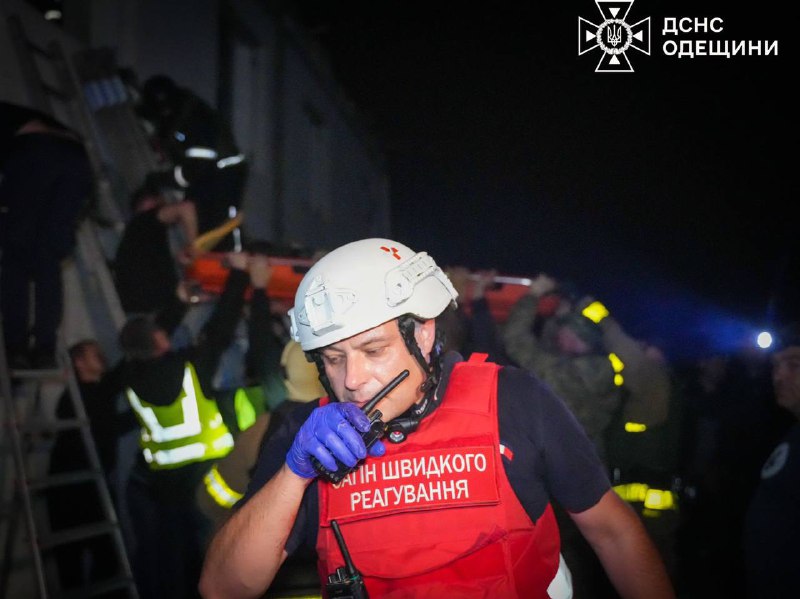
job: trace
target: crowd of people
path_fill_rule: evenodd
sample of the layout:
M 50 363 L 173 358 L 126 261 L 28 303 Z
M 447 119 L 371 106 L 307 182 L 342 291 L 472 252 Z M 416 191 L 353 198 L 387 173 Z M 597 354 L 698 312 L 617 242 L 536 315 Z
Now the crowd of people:
M 502 324 L 492 319 L 483 293 L 497 275 L 493 270 L 471 274 L 460 268 L 447 270 L 466 302 L 459 304 L 459 317 L 446 319 L 449 334 L 471 351 L 482 351 L 507 364 L 526 368 L 548 384 L 567 405 L 595 446 L 617 491 L 638 511 L 657 546 L 681 596 L 771 597 L 747 586 L 746 552 L 745 517 L 761 475 L 761 468 L 777 443 L 793 422 L 792 411 L 774 402 L 772 354 L 754 346 L 744 346 L 733 352 L 707 350 L 700 358 L 669 360 L 655 341 L 631 337 L 608 309 L 590 295 L 578 292 L 572 284 L 542 273 L 532 279 L 529 291 L 517 301 Z M 578 564 L 585 578 L 575 580 L 576 589 L 584 586 L 582 596 L 615 597 L 597 563 L 566 518 L 561 523 L 569 563 Z
M 319 586 L 332 596 L 351 585 L 364 584 L 372 596 L 623 597 L 800 597 L 795 569 L 798 495 L 797 461 L 800 396 L 800 333 L 786 328 L 773 354 L 710 355 L 688 364 L 670 363 L 656 343 L 631 336 L 604 303 L 547 273 L 538 274 L 502 321 L 492 314 L 485 292 L 495 284 L 495 271 L 473 272 L 461 264 L 441 269 L 431 257 L 390 239 L 363 239 L 322 254 L 304 277 L 288 314 L 277 314 L 269 294 L 269 244 L 225 243 L 226 284 L 194 328 L 184 329 L 191 303 L 180 269 L 198 256 L 197 236 L 237 212 L 245 161 L 229 138 L 214 156 L 224 178 L 210 187 L 209 156 L 186 148 L 163 148 L 174 155 L 169 172 L 190 193 L 175 200 L 161 172 L 149 177 L 132 195 L 132 213 L 111 266 L 127 319 L 118 336 L 122 360 L 110 366 L 97 340 L 84 338 L 69 349 L 106 477 L 114 477 L 119 437 L 138 429 L 139 448 L 123 494 L 113 498 L 132 528 L 126 542 L 141 597 L 259 597 L 281 582 L 281 572 L 295 560 L 319 559 Z M 52 366 L 63 300 L 52 273 L 73 249 L 76 220 L 91 196 L 91 173 L 78 136 L 41 114 L 7 107 L 0 185 L 0 295 L 7 355 L 13 368 Z M 163 77 L 146 83 L 142 113 L 165 140 L 198 103 L 176 104 L 185 92 Z M 80 550 L 57 554 L 61 581 L 67 588 L 104 577 L 116 567 L 103 543 L 87 542 Z M 50 496 L 50 518 L 57 528 L 90 519 L 98 510 L 89 498 L 60 493 Z M 50 468 L 55 474 L 76 467 L 77 439 L 62 434 Z M 233 185 L 232 205 L 192 195 L 191 175 L 208 194 Z M 403 371 L 408 373 L 378 402 L 379 417 L 359 410 Z M 55 196 L 37 195 L 47 206 L 28 205 L 25 198 L 48 180 Z M 36 284 L 34 328 L 28 331 L 27 285 Z M 358 575 L 343 568 L 340 527 Z M 54 225 L 58 198 L 70 200 Z

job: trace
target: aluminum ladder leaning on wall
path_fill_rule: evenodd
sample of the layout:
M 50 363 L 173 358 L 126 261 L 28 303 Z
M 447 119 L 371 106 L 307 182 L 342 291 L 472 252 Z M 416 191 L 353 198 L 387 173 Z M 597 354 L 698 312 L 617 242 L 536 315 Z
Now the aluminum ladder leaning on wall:
M 122 532 L 92 434 L 75 373 L 67 352 L 62 349 L 59 353 L 60 368 L 41 370 L 10 370 L 7 363 L 0 322 L 0 390 L 4 428 L 2 464 L 5 471 L 10 465 L 13 476 L 6 476 L 3 495 L 3 558 L 0 573 L 0 597 L 30 596 L 34 588 L 38 597 L 88 598 L 119 590 L 132 599 L 138 598 Z M 97 547 L 113 553 L 113 573 L 102 579 L 87 577 L 75 588 L 62 588 L 55 561 L 47 558 L 59 551 L 75 552 L 97 561 Z M 56 473 L 49 472 L 51 451 L 59 436 L 76 434 L 81 441 L 84 459 L 69 460 L 70 468 Z M 73 505 L 68 506 L 93 517 L 73 521 L 70 526 L 54 529 L 50 509 L 53 503 L 66 497 L 77 498 L 99 508 Z M 65 400 L 67 417 L 58 417 L 45 396 L 55 394 Z M 93 555 L 85 543 L 93 541 L 98 544 Z M 20 572 L 28 570 L 33 580 L 25 581 Z M 19 536 L 19 526 L 25 522 L 24 536 Z

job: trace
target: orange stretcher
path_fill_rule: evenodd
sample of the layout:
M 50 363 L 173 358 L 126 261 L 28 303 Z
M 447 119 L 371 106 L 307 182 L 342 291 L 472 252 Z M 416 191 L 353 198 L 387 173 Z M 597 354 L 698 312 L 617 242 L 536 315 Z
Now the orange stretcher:
M 528 293 L 531 282 L 531 278 L 496 275 L 494 279 L 494 285 L 486 287 L 484 294 L 493 318 L 496 322 L 501 324 L 506 321 L 513 306 L 519 299 Z M 465 293 L 467 298 L 460 298 L 468 314 L 472 297 L 472 285 L 468 283 Z M 477 278 L 476 274 L 471 278 Z
M 269 257 L 268 262 L 273 270 L 266 291 L 269 298 L 276 300 L 284 300 L 293 301 L 296 290 L 304 275 L 313 263 L 313 259 L 303 258 L 293 258 Z M 199 257 L 184 270 L 184 277 L 187 283 L 198 286 L 204 293 L 211 295 L 217 295 L 222 292 L 230 271 L 225 259 L 226 253 L 208 252 Z
M 272 268 L 272 274 L 267 289 L 267 295 L 272 299 L 292 302 L 296 291 L 303 277 L 315 260 L 308 258 L 269 257 L 269 263 Z M 198 286 L 205 293 L 212 296 L 220 294 L 229 274 L 229 269 L 225 262 L 225 253 L 207 252 L 195 260 L 183 273 L 188 283 Z M 494 276 L 494 286 L 487 287 L 484 293 L 492 316 L 499 323 L 505 322 L 513 305 L 529 290 L 531 279 L 522 277 Z M 471 298 L 471 286 L 467 285 L 466 298 L 459 298 L 468 311 Z

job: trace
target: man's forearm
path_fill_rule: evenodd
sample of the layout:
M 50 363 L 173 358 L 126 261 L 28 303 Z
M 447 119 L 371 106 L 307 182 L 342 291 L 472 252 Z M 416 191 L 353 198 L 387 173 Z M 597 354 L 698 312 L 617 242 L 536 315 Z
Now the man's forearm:
M 207 552 L 199 587 L 204 599 L 240 599 L 261 597 L 267 590 L 285 557 L 284 546 L 295 520 L 303 494 L 309 482 L 292 473 L 285 464 L 273 478 L 240 509 L 236 512 L 214 536 Z
M 619 594 L 621 598 L 662 599 L 675 599 L 675 593 L 664 566 L 663 561 L 652 542 L 642 530 L 633 530 L 627 543 L 598 550 L 598 555 L 609 578 Z
M 647 533 L 637 514 L 617 496 L 613 490 L 609 490 L 595 507 L 578 514 L 571 514 L 574 520 L 600 560 L 610 580 L 621 597 L 625 599 L 675 599 L 675 594 L 662 559 Z

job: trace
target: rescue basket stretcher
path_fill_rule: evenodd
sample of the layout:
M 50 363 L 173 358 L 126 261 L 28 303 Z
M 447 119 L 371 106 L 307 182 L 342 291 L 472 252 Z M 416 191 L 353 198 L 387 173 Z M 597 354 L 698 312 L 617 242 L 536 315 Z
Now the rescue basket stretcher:
M 270 299 L 277 300 L 293 301 L 296 290 L 305 274 L 314 262 L 311 258 L 298 258 L 274 257 L 270 256 L 267 261 L 273 271 L 266 289 L 267 295 Z M 224 287 L 230 272 L 226 259 L 226 254 L 222 252 L 208 252 L 195 259 L 184 271 L 184 280 L 192 286 L 196 286 L 203 292 L 211 296 L 219 295 Z M 248 299 L 251 292 L 249 288 L 247 294 Z
M 297 289 L 304 275 L 315 262 L 310 258 L 284 257 L 270 256 L 269 263 L 272 268 L 272 275 L 266 290 L 268 297 L 274 300 L 293 301 Z M 184 275 L 187 282 L 198 287 L 202 292 L 211 296 L 215 296 L 221 293 L 229 274 L 229 269 L 225 259 L 225 253 L 217 252 L 205 252 L 184 270 Z M 495 322 L 501 323 L 505 322 L 514 304 L 523 296 L 528 293 L 531 282 L 531 278 L 498 275 L 494 277 L 494 285 L 486 288 L 484 294 Z M 466 298 L 460 298 L 468 312 L 472 293 L 472 282 L 479 275 L 472 275 L 466 290 Z

